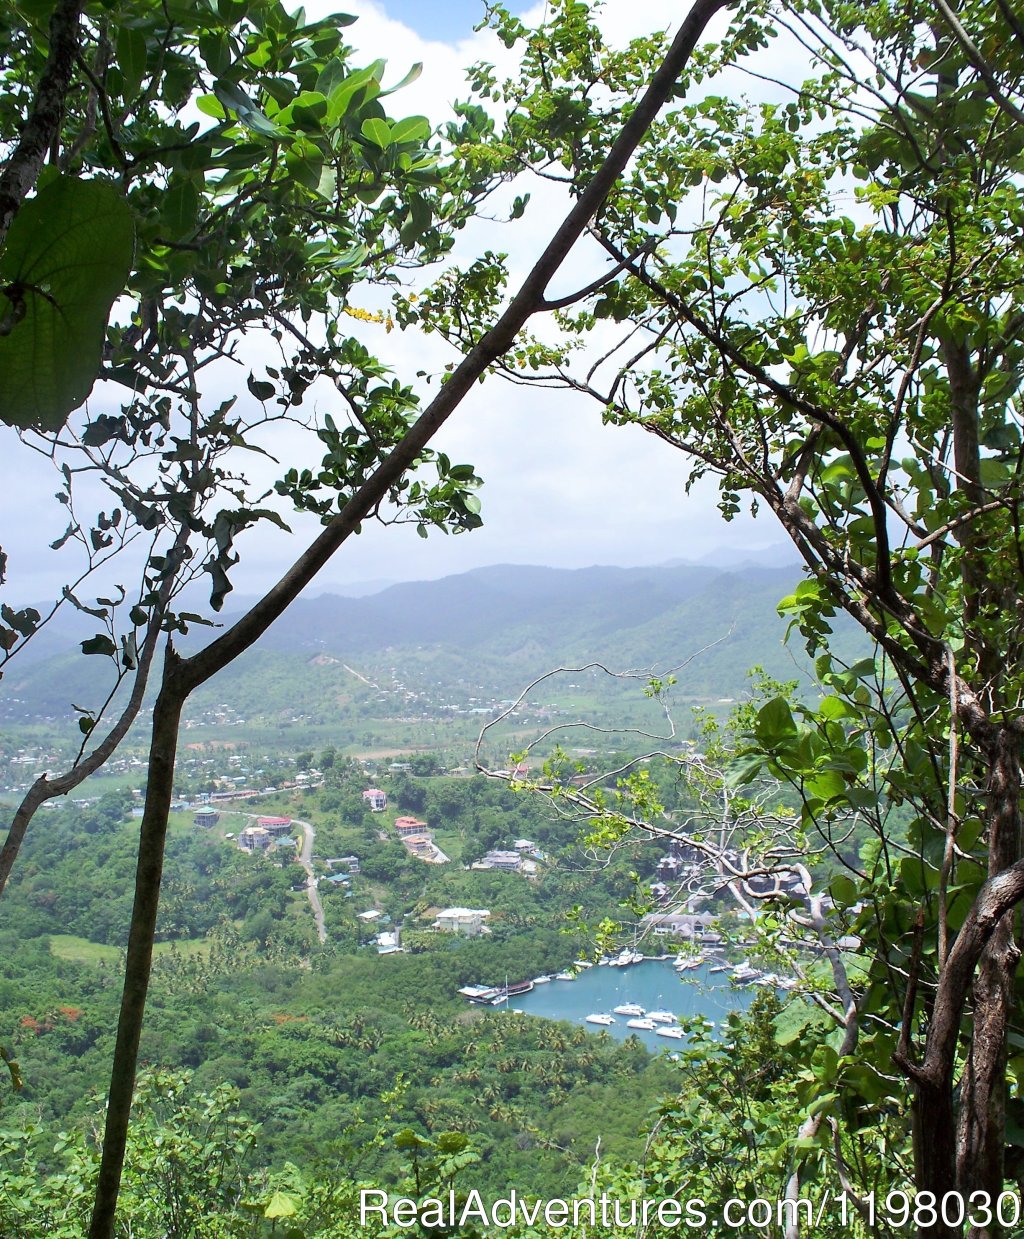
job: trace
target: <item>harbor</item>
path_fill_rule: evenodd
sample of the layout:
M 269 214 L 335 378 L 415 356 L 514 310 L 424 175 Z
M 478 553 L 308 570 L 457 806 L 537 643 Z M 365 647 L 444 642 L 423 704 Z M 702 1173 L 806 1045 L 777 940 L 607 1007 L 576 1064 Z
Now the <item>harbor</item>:
M 732 1011 L 747 1009 L 756 991 L 734 983 L 728 971 L 711 971 L 707 962 L 678 972 L 672 959 L 648 959 L 622 967 L 594 967 L 580 970 L 572 980 L 550 979 L 502 1002 L 500 1007 L 548 1019 L 569 1021 L 595 1033 L 605 1032 L 620 1041 L 634 1035 L 653 1052 L 678 1046 L 683 1038 L 670 1030 L 678 1028 L 678 1020 L 699 1016 L 718 1024 Z M 588 1020 L 588 1016 L 607 1016 L 610 1022 Z M 615 1007 L 632 1008 L 616 1014 Z

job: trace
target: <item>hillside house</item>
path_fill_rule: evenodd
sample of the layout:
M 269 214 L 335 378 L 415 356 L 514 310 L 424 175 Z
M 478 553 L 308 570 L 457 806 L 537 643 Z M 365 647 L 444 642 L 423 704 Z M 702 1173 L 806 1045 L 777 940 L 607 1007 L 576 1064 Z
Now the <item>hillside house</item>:
M 328 869 L 332 869 L 337 866 L 346 868 L 350 874 L 358 874 L 360 871 L 360 865 L 359 858 L 353 854 L 345 857 L 328 858 L 324 861 Z
M 424 858 L 432 858 L 435 849 L 432 840 L 432 836 L 428 835 L 407 835 L 403 837 L 402 841 L 407 850 L 412 854 Z
M 720 934 L 713 929 L 716 918 L 708 913 L 695 913 L 664 912 L 646 914 L 641 921 L 642 930 L 652 932 L 656 936 L 709 943 L 722 941 Z
M 257 827 L 265 829 L 274 839 L 289 834 L 292 826 L 292 819 L 288 817 L 262 816 L 257 819 Z
M 474 909 L 459 907 L 452 907 L 440 911 L 432 927 L 438 931 L 459 934 L 463 936 L 474 937 L 491 931 L 482 923 L 490 914 L 490 909 Z
M 218 811 L 211 807 L 202 807 L 195 812 L 193 819 L 194 825 L 205 828 L 210 828 L 216 825 L 220 819 L 220 815 Z
M 432 839 L 432 835 L 426 822 L 409 816 L 402 816 L 395 819 L 395 829 L 400 839 L 404 839 L 413 836 L 424 836 Z
M 267 850 L 271 845 L 272 837 L 269 831 L 265 828 L 257 825 L 244 828 L 238 835 L 238 844 L 239 848 L 250 853 Z
M 383 790 L 376 788 L 370 788 L 362 792 L 363 799 L 367 801 L 369 809 L 373 812 L 382 812 L 386 810 L 387 806 L 387 797 Z
M 482 858 L 471 866 L 474 869 L 496 869 L 508 872 L 519 872 L 523 866 L 523 858 L 521 854 L 515 851 L 503 850 L 490 850 Z

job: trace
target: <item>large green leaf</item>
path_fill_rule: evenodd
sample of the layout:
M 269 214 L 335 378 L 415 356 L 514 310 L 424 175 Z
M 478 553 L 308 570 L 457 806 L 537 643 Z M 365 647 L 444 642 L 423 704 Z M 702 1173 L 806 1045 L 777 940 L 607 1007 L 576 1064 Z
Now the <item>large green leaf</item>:
M 10 425 L 56 431 L 91 392 L 100 364 L 105 327 L 112 303 L 125 286 L 133 258 L 134 230 L 130 210 L 117 190 L 107 182 L 66 177 L 54 181 L 22 206 L 9 231 L 6 248 L 0 256 L 0 420 Z

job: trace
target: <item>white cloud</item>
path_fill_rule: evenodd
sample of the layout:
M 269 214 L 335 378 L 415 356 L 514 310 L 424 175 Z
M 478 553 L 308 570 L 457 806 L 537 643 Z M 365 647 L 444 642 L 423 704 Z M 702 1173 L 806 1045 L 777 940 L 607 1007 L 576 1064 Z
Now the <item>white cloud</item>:
M 639 431 L 602 427 L 597 409 L 563 394 L 517 387 L 493 379 L 472 392 L 434 443 L 456 460 L 472 462 L 484 478 L 484 530 L 465 536 L 417 538 L 413 529 L 368 529 L 347 544 L 319 577 L 318 589 L 352 580 L 433 577 L 493 562 L 524 562 L 576 566 L 598 563 L 648 563 L 679 556 L 696 558 L 722 542 L 739 541 L 755 544 L 770 540 L 775 532 L 742 518 L 729 529 L 718 519 L 708 486 L 684 496 L 682 460 L 666 446 Z M 425 39 L 387 15 L 386 4 L 357 0 L 346 7 L 360 17 L 345 33 L 363 63 L 384 56 L 390 65 L 386 81 L 398 81 L 415 61 L 424 64 L 422 76 L 388 101 L 398 115 L 422 112 L 436 121 L 446 119 L 451 100 L 467 94 L 463 69 L 476 58 L 511 64 L 510 55 L 488 31 L 469 35 L 453 46 Z M 466 231 L 458 252 L 471 255 L 486 246 L 509 253 L 512 270 L 521 276 L 537 257 L 566 204 L 560 190 L 546 183 L 536 187 L 535 208 L 513 227 L 478 221 Z M 313 520 L 290 517 L 297 537 L 261 532 L 242 542 L 243 561 L 233 577 L 238 593 L 260 592 L 275 580 L 319 527 Z M 48 543 L 63 530 L 59 509 L 50 523 L 52 479 L 33 461 L 2 496 L 8 530 L 31 515 L 32 533 L 42 531 Z M 440 341 L 367 328 L 367 344 L 388 359 L 405 382 L 419 369 L 437 370 L 454 355 Z M 618 38 L 678 22 L 679 5 L 660 0 L 639 5 L 631 0 L 609 0 L 601 18 Z M 590 259 L 573 258 L 552 289 L 558 292 L 594 275 Z M 40 591 L 56 582 L 52 556 L 43 553 L 33 566 Z M 334 9 L 324 0 L 305 5 L 309 17 L 323 16 Z M 243 386 L 235 373 L 217 379 L 229 391 Z M 263 466 L 251 466 L 269 484 L 274 474 Z M 26 557 L 22 554 L 17 571 L 23 585 Z M 20 547 L 29 541 L 20 534 L 14 540 Z

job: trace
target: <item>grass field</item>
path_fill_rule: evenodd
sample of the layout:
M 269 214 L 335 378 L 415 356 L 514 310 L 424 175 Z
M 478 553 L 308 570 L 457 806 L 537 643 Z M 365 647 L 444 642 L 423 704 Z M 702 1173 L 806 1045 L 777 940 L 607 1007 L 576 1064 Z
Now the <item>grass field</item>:
M 109 945 L 92 942 L 87 939 L 72 935 L 49 935 L 49 947 L 52 955 L 65 960 L 94 965 L 102 963 L 111 964 L 117 963 L 121 954 L 121 948 Z M 158 957 L 174 949 L 183 956 L 200 954 L 210 949 L 206 938 L 171 942 L 155 943 L 154 952 Z

